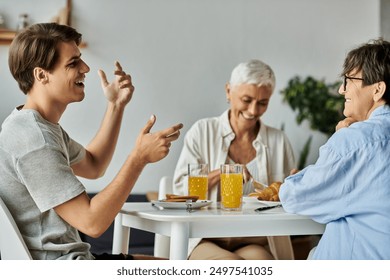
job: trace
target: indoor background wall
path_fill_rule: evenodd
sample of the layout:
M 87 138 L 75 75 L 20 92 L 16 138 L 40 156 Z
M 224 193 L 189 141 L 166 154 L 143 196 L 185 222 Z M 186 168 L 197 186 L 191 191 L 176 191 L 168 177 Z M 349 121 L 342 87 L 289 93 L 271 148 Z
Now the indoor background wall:
M 72 25 L 81 32 L 89 47 L 82 49 L 83 58 L 91 68 L 86 80 L 86 97 L 83 102 L 70 105 L 60 121 L 62 125 L 74 139 L 85 145 L 95 135 L 106 106 L 97 72 L 99 68 L 104 69 L 111 79 L 115 59 L 119 60 L 126 71 L 131 73 L 136 89 L 134 96 L 126 111 L 117 150 L 112 162 L 104 177 L 96 181 L 82 180 L 90 192 L 101 190 L 113 178 L 133 146 L 138 133 L 152 113 L 158 117 L 153 132 L 179 122 L 185 124 L 181 138 L 172 145 L 170 154 L 163 161 L 147 166 L 133 191 L 138 194 L 157 189 L 159 178 L 164 175 L 172 175 L 182 146 L 184 134 L 197 119 L 219 115 L 227 108 L 224 87 L 234 66 L 240 62 L 254 58 L 258 58 L 271 65 L 275 72 L 277 81 L 276 88 L 268 110 L 262 119 L 266 124 L 279 128 L 284 124 L 285 130 L 292 144 L 297 158 L 309 134 L 314 136 L 308 163 L 314 163 L 318 155 L 318 149 L 326 140 L 325 135 L 310 130 L 307 123 L 298 126 L 295 121 L 295 115 L 287 104 L 283 103 L 280 91 L 286 86 L 289 79 L 296 75 L 304 77 L 310 75 L 332 83 L 338 79 L 344 57 L 348 50 L 380 35 L 380 0 L 374 0 L 157 0 L 73 0 Z M 9 29 L 15 27 L 18 14 L 25 12 L 29 14 L 31 23 L 49 21 L 65 4 L 66 0 L 0 0 L 0 12 L 6 18 Z M 0 122 L 4 120 L 14 107 L 22 103 L 24 99 L 8 70 L 7 57 L 8 46 L 0 46 Z
M 383 38 L 387 40 L 390 40 L 390 0 L 381 0 L 380 3 L 380 33 Z

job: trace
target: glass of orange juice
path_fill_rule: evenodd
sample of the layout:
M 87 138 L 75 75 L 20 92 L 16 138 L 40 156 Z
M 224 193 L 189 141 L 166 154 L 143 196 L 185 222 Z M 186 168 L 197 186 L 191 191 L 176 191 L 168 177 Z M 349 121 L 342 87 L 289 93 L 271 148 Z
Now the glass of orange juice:
M 188 164 L 188 195 L 195 196 L 199 196 L 199 200 L 207 200 L 208 188 L 208 175 L 209 169 L 208 164 Z
M 239 164 L 222 164 L 220 168 L 221 169 L 220 180 L 221 207 L 223 210 L 234 211 L 240 211 L 242 208 L 243 184 L 243 166 Z

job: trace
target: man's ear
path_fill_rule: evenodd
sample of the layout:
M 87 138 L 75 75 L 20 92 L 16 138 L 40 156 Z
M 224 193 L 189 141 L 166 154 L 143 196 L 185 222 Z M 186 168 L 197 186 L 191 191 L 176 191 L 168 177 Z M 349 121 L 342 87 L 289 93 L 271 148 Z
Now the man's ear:
M 376 83 L 375 88 L 375 92 L 373 98 L 375 102 L 377 102 L 381 100 L 386 90 L 386 86 L 385 82 L 381 81 L 381 82 Z
M 41 83 L 46 84 L 48 81 L 48 72 L 42 68 L 38 67 L 35 67 L 33 71 L 35 80 Z

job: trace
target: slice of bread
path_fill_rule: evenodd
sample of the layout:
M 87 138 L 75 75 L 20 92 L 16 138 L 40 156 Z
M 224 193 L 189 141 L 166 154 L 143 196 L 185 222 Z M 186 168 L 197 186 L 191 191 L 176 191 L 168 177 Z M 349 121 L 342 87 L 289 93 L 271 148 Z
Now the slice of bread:
M 191 200 L 192 202 L 196 202 L 198 200 L 199 196 L 186 196 L 182 195 L 166 194 L 166 199 L 162 200 L 168 202 L 186 202 L 187 200 Z

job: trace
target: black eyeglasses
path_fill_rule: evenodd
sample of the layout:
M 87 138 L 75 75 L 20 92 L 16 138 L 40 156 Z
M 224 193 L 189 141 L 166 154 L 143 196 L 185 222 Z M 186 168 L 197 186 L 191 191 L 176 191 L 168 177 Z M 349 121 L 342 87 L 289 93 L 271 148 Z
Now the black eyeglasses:
M 343 88 L 344 92 L 346 91 L 347 81 L 347 79 L 354 80 L 359 80 L 364 81 L 364 79 L 362 78 L 352 77 L 345 75 L 344 74 Z

